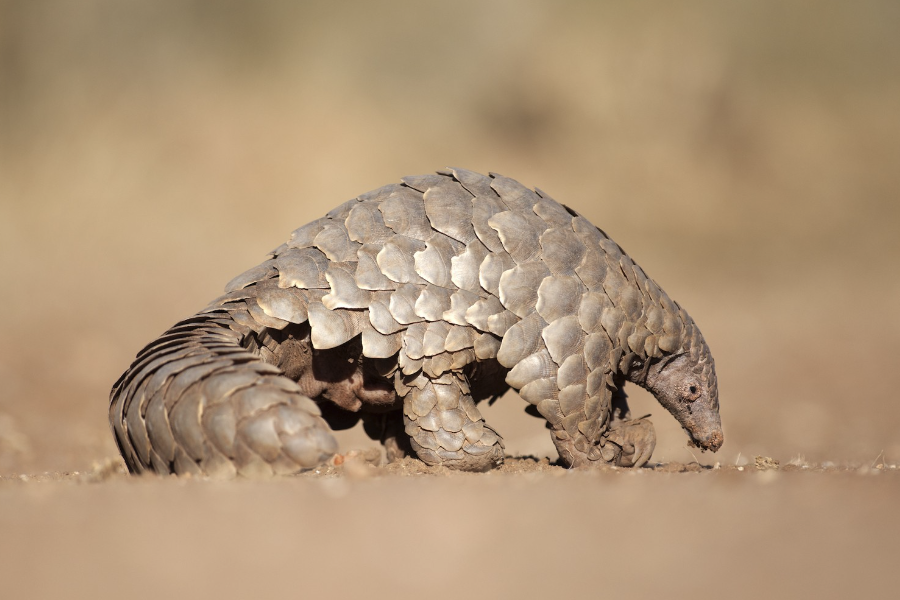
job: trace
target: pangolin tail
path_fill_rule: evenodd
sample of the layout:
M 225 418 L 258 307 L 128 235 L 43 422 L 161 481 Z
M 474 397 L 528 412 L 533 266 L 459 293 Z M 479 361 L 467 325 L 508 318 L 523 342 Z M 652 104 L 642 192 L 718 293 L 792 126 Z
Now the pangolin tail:
M 109 410 L 110 421 L 118 447 L 131 473 L 154 472 L 232 477 L 237 474 L 253 476 L 291 473 L 314 467 L 329 459 L 337 451 L 337 444 L 315 403 L 303 394 L 295 382 L 282 375 L 278 368 L 263 361 L 256 350 L 255 332 L 233 319 L 232 311 L 222 307 L 213 307 L 175 325 L 141 351 L 112 389 Z

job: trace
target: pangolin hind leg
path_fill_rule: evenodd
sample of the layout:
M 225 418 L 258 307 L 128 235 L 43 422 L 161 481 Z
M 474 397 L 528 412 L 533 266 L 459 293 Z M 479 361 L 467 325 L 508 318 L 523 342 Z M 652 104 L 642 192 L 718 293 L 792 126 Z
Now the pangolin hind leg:
M 434 380 L 422 375 L 411 382 L 403 402 L 403 410 L 405 430 L 413 450 L 421 460 L 430 465 L 441 465 L 458 470 L 471 471 L 485 471 L 502 464 L 504 454 L 502 440 L 495 430 L 486 424 L 471 395 L 467 379 L 462 372 L 449 372 Z
M 372 439 L 380 442 L 385 448 L 388 462 L 413 454 L 405 431 L 402 416 L 402 401 L 398 398 L 391 380 L 396 369 L 396 358 L 375 359 L 364 356 L 360 338 L 356 337 L 337 347 L 324 350 L 313 349 L 310 339 L 310 327 L 305 323 L 287 328 L 276 334 L 278 345 L 273 349 L 274 362 L 287 376 L 296 381 L 305 394 L 314 399 L 322 413 L 322 417 L 334 431 L 349 429 L 362 421 L 365 432 Z
M 372 439 L 380 442 L 384 446 L 387 462 L 394 462 L 403 458 L 414 455 L 409 436 L 405 433 L 403 412 L 398 410 L 385 413 L 365 413 L 361 416 L 366 434 Z

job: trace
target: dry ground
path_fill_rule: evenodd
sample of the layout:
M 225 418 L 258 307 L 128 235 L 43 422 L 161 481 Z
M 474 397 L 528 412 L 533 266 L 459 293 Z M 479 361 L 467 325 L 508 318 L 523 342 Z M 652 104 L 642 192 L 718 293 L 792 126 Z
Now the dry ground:
M 317 475 L 267 482 L 210 482 L 131 477 L 108 467 L 76 475 L 39 477 L 40 482 L 0 481 L 1 557 L 6 597 L 52 598 L 175 597 L 197 598 L 326 597 L 340 598 L 459 597 L 513 598 L 576 597 L 694 598 L 705 595 L 727 598 L 893 598 L 896 592 L 895 570 L 900 542 L 900 513 L 896 510 L 900 473 L 895 467 L 853 470 L 758 466 L 700 469 L 698 465 L 590 473 L 571 471 L 532 459 L 518 459 L 497 473 L 474 475 L 401 468 L 386 473 L 354 460 Z
M 897 584 L 900 417 L 896 356 L 900 340 L 900 112 L 900 5 L 890 0 L 807 4 L 779 0 L 693 3 L 508 0 L 485 2 L 158 2 L 0 0 L 0 292 L 5 314 L 0 348 L 0 595 L 13 598 L 204 597 L 327 594 L 334 597 L 618 595 L 636 597 L 895 597 Z M 691 455 L 677 425 L 644 393 L 633 394 L 637 413 L 653 412 L 660 438 L 653 469 L 575 474 L 554 466 L 548 435 L 513 396 L 486 410 L 515 458 L 502 472 L 479 476 L 410 471 L 410 465 L 374 471 L 357 457 L 322 474 L 280 481 L 217 483 L 122 476 L 106 421 L 108 388 L 143 344 L 217 295 L 231 277 L 256 263 L 296 227 L 363 191 L 448 165 L 500 172 L 547 191 L 585 214 L 618 241 L 698 321 L 716 357 L 726 443 L 718 455 Z M 341 434 L 343 451 L 372 447 L 356 430 Z

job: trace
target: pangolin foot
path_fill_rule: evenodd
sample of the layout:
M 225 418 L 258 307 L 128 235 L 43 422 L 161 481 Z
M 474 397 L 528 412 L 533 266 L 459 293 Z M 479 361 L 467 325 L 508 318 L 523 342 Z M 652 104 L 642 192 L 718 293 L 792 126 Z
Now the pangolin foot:
M 609 463 L 624 467 L 642 467 L 651 457 L 656 445 L 656 435 L 653 425 L 645 416 L 638 419 L 623 421 L 613 426 L 605 436 L 607 446 L 611 443 L 618 448 L 613 459 Z
M 474 442 L 466 442 L 455 450 L 449 450 L 439 447 L 434 450 L 422 447 L 414 437 L 410 439 L 412 447 L 420 459 L 430 466 L 442 466 L 459 471 L 484 472 L 500 466 L 504 460 L 504 445 L 502 439 L 493 428 L 485 424 L 481 438 Z

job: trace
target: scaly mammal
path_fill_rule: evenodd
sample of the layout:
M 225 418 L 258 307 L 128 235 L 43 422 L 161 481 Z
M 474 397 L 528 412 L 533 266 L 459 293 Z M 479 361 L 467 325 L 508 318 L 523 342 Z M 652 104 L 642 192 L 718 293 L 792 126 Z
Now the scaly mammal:
M 652 425 L 644 419 L 631 420 L 622 387 L 627 380 L 647 388 L 682 425 L 695 445 L 715 451 L 723 444 L 713 358 L 696 324 L 609 237 L 571 209 L 508 178 L 452 169 L 433 175 L 410 177 L 353 199 L 298 230 L 263 263 L 232 280 L 221 297 L 147 346 L 112 389 L 109 414 L 117 444 L 131 471 L 223 476 L 292 473 L 326 462 L 338 449 L 329 427 L 344 427 L 362 418 L 368 432 L 384 442 L 391 458 L 411 451 L 427 464 L 481 472 L 503 461 L 503 440 L 482 418 L 476 403 L 514 388 L 546 420 L 563 464 L 577 467 L 610 464 L 642 466 L 656 446 Z

